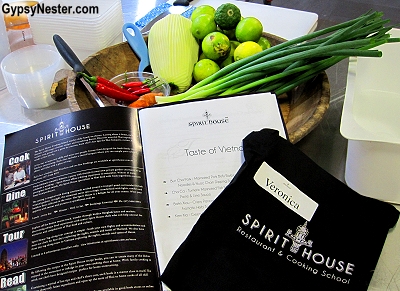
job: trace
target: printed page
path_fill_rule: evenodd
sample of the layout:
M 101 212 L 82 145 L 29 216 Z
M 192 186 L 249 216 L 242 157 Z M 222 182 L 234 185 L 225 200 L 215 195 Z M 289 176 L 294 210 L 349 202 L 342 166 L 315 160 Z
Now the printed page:
M 3 162 L 3 176 L 1 202 L 2 217 L 0 250 L 2 257 L 0 264 L 1 289 L 14 290 L 82 290 L 88 291 L 145 289 L 160 290 L 157 261 L 150 219 L 140 140 L 135 109 L 128 108 L 109 107 L 81 111 L 62 116 L 6 136 L 5 152 Z
M 279 130 L 281 136 L 286 137 L 284 127 L 275 95 L 267 93 L 212 99 L 143 109 L 139 111 L 139 116 L 145 166 L 147 178 L 151 212 L 161 273 L 175 251 L 184 240 L 201 214 L 232 179 L 243 162 L 242 141 L 251 131 L 256 131 L 265 128 L 273 128 Z

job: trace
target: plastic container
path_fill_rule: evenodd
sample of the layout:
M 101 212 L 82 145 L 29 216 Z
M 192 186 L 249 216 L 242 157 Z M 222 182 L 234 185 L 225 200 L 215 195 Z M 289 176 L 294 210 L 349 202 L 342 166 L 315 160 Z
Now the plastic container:
M 0 10 L 0 63 L 4 57 L 10 53 L 10 50 L 9 41 L 3 16 L 2 10 Z M 5 89 L 6 85 L 2 74 L 0 70 L 0 90 Z
M 28 18 L 28 10 L 39 3 L 42 0 L 30 0 L 26 1 L 20 0 L 2 0 L 2 11 L 5 13 L 4 18 L 6 26 L 9 43 L 11 51 L 17 50 L 17 49 L 34 44 Z M 21 14 L 21 9 L 25 10 Z M 19 13 L 14 12 L 18 11 Z
M 32 45 L 14 51 L 7 55 L 2 61 L 0 66 L 9 92 L 16 97 L 22 106 L 30 109 L 47 107 L 56 103 L 51 97 L 50 90 L 56 73 L 62 66 L 62 59 L 54 45 Z
M 7 13 L 5 16 L 5 21 L 7 29 L 18 30 L 25 29 L 29 28 L 29 23 L 28 16 L 26 13 L 22 13 L 18 15 L 12 15 L 12 13 Z M 15 9 L 16 6 L 21 7 L 29 6 L 33 6 L 39 3 L 39 1 L 33 0 L 24 1 L 22 0 L 2 0 L 3 5 L 2 10 L 5 11 L 13 11 L 10 9 Z
M 43 0 L 39 5 L 51 6 L 58 5 L 71 7 L 71 13 L 43 14 L 41 13 L 33 16 L 29 16 L 29 20 L 34 42 L 37 44 L 53 44 L 52 38 L 54 34 L 60 35 L 71 47 L 75 51 L 81 50 L 90 52 L 89 54 L 96 52 L 106 47 L 116 43 L 116 38 L 119 42 L 123 42 L 122 33 L 123 20 L 122 5 L 120 0 L 89 0 L 84 2 L 85 7 L 95 7 L 99 9 L 89 13 L 72 13 L 78 7 L 82 6 L 82 0 Z
M 379 47 L 383 54 L 382 58 L 367 58 L 359 57 L 350 61 L 346 92 L 342 115 L 340 131 L 343 136 L 348 139 L 348 146 L 345 173 L 345 182 L 353 189 L 363 195 L 390 202 L 400 203 L 400 180 L 398 176 L 400 172 L 400 116 L 399 112 L 400 104 L 400 43 L 390 43 Z M 400 37 L 400 29 L 392 29 L 390 32 L 393 37 Z

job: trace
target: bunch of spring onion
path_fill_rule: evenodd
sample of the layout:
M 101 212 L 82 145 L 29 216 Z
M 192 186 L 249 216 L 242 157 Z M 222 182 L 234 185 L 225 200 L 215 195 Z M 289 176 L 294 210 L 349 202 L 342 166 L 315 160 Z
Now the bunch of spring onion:
M 164 103 L 201 98 L 258 92 L 272 92 L 278 95 L 289 91 L 304 83 L 345 58 L 353 56 L 374 57 L 382 57 L 382 52 L 373 48 L 388 42 L 400 42 L 400 38 L 391 38 L 389 32 L 393 27 L 385 25 L 391 21 L 383 19 L 383 12 L 369 12 L 354 19 L 281 43 L 252 56 L 237 61 L 227 66 L 196 84 L 184 93 L 170 96 L 160 96 L 156 98 L 157 103 Z

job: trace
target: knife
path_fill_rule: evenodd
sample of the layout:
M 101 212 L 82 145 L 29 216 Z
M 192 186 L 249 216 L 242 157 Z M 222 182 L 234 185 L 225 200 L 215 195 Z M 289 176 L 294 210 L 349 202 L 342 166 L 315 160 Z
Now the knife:
M 142 36 L 148 34 L 152 26 L 159 20 L 165 17 L 170 14 L 181 14 L 188 10 L 193 6 L 188 3 L 192 1 L 193 0 L 187 1 L 189 0 L 177 0 L 172 4 L 174 5 L 170 7 L 165 11 L 163 12 L 154 18 L 141 29 Z M 178 10 L 178 6 L 183 8 Z
M 53 40 L 58 51 L 63 58 L 72 68 L 74 72 L 78 74 L 83 72 L 89 75 L 91 74 L 84 68 L 84 66 L 76 55 L 73 51 L 63 39 L 58 34 L 53 35 Z M 92 105 L 96 107 L 105 107 L 104 103 L 103 103 L 99 97 L 93 89 L 87 82 L 81 74 L 78 78 L 88 91 L 90 94 L 91 98 L 89 99 Z

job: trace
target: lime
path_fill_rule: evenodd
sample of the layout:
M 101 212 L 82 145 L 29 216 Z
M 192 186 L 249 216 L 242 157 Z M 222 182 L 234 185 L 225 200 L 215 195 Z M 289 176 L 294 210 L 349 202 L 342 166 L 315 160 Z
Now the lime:
M 263 26 L 262 24 L 257 18 L 253 17 L 246 17 L 241 20 L 236 27 L 235 33 L 236 37 L 239 42 L 251 41 L 258 42 L 262 34 L 263 30 Z
M 208 34 L 217 30 L 217 26 L 214 20 L 214 17 L 208 14 L 204 14 L 197 16 L 192 22 L 191 27 L 191 31 L 194 37 L 200 40 L 201 40 Z
M 237 61 L 255 54 L 258 53 L 262 51 L 262 47 L 257 43 L 252 41 L 247 41 L 242 43 L 235 49 L 234 56 L 234 60 Z
M 231 49 L 232 47 L 234 51 L 240 44 L 240 42 L 236 41 L 230 41 L 231 45 Z
M 215 14 L 215 21 L 220 28 L 224 30 L 229 30 L 234 29 L 241 19 L 241 13 L 239 8 L 235 5 L 231 3 L 226 3 L 221 5 L 216 9 Z
M 217 63 L 212 60 L 208 59 L 202 59 L 197 62 L 194 66 L 193 72 L 193 76 L 196 82 L 199 82 L 204 79 L 217 72 L 220 68 Z
M 232 30 L 222 30 L 222 34 L 223 32 L 230 40 L 234 40 L 236 39 L 235 34 L 235 29 L 230 29 Z
M 199 59 L 197 60 L 206 59 L 207 58 L 202 51 L 200 55 L 199 54 Z
M 212 60 L 216 61 L 222 59 L 229 54 L 230 48 L 230 41 L 228 37 L 222 33 L 220 32 L 212 32 L 207 35 L 202 41 L 202 51 L 206 57 Z
M 240 43 L 236 41 L 230 41 L 231 46 L 229 54 L 227 58 L 220 63 L 220 67 L 222 68 L 234 62 L 234 52 L 238 45 L 240 45 Z
M 233 56 L 228 56 L 227 58 L 220 63 L 220 67 L 223 68 L 233 63 L 234 61 L 234 60 Z
M 206 14 L 210 15 L 214 17 L 215 12 L 215 8 L 209 5 L 201 5 L 197 7 L 193 10 L 193 11 L 191 15 L 191 20 L 193 21 L 194 19 L 200 15 L 205 14 Z
M 262 48 L 263 50 L 267 49 L 271 47 L 271 45 L 267 38 L 263 37 L 259 37 L 261 38 L 259 39 L 258 43 Z

